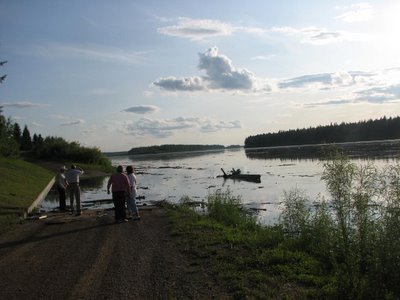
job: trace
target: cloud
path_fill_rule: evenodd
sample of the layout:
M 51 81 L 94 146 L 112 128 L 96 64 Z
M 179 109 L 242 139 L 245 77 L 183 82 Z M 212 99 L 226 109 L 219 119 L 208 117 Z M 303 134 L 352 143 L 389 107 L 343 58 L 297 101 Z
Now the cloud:
M 392 102 L 400 102 L 400 82 L 399 84 L 380 87 L 377 87 L 356 91 L 347 96 L 342 97 L 342 99 L 338 99 L 318 102 L 305 104 L 304 106 L 308 108 L 316 107 L 320 106 L 337 105 L 347 104 L 364 103 L 380 104 Z
M 376 83 L 383 79 L 377 79 L 385 72 L 372 72 L 350 71 L 348 72 L 344 71 L 339 72 L 329 73 L 313 74 L 305 75 L 293 78 L 282 80 L 278 83 L 278 87 L 282 89 L 293 88 L 300 88 L 327 89 L 331 89 L 339 87 L 345 87 L 355 85 L 366 85 Z
M 327 73 L 323 73 L 321 74 L 317 74 L 305 75 L 285 80 L 282 81 L 278 84 L 279 88 L 283 89 L 288 88 L 302 88 L 306 86 L 311 84 L 328 85 L 331 83 L 331 74 Z
M 37 46 L 30 50 L 31 53 L 49 58 L 56 59 L 62 57 L 94 60 L 104 62 L 112 62 L 136 64 L 144 61 L 146 52 L 127 51 L 122 49 L 111 47 L 107 47 L 100 45 L 81 45 L 71 44 L 49 43 L 43 46 Z
M 382 87 L 376 87 L 356 92 L 356 96 L 355 99 L 356 101 L 360 101 L 372 103 L 382 103 L 392 101 L 400 101 L 400 84 L 395 84 L 397 85 L 393 85 Z
M 160 79 L 157 81 L 153 82 L 153 84 L 163 89 L 170 91 L 200 91 L 205 90 L 209 91 L 216 90 L 233 90 L 249 92 L 255 92 L 257 88 L 260 91 L 265 91 L 270 89 L 268 85 L 262 84 L 262 80 L 257 79 L 254 74 L 246 69 L 238 69 L 234 67 L 232 62 L 227 56 L 218 54 L 218 47 L 211 47 L 203 53 L 199 53 L 199 61 L 198 68 L 206 73 L 206 75 L 202 77 L 190 77 L 179 79 L 172 76 Z
M 122 124 L 123 128 L 122 131 L 126 134 L 137 136 L 150 135 L 159 138 L 165 138 L 171 136 L 177 131 L 194 130 L 201 132 L 215 132 L 226 129 L 232 129 L 241 128 L 241 125 L 239 121 L 231 121 L 227 122 L 223 121 L 218 121 L 214 119 L 208 118 L 186 117 L 178 117 L 173 119 L 158 119 L 142 118 L 137 122 Z
M 47 116 L 54 119 L 65 120 L 70 119 L 64 115 L 56 115 L 52 114 L 52 115 Z
M 305 104 L 304 107 L 309 108 L 317 107 L 322 106 L 338 105 L 354 103 L 355 102 L 351 100 L 347 100 L 344 99 L 340 100 L 331 100 L 323 102 L 318 102 Z
M 251 90 L 255 81 L 255 77 L 253 73 L 245 69 L 236 69 L 229 58 L 224 55 L 218 55 L 218 47 L 212 47 L 203 53 L 199 53 L 199 69 L 205 71 L 207 75 L 205 78 L 209 84 L 208 87 L 212 89 L 245 90 Z
M 85 121 L 81 119 L 73 121 L 62 123 L 61 122 L 60 126 L 68 126 L 81 125 L 85 123 Z
M 159 109 L 159 107 L 151 105 L 140 105 L 136 106 L 130 107 L 122 111 L 126 112 L 141 114 L 145 114 L 157 112 Z
M 44 127 L 42 124 L 32 121 L 31 124 L 32 127 L 40 128 Z
M 361 34 L 357 34 L 348 32 L 340 31 L 330 31 L 324 28 L 320 28 L 313 26 L 301 28 L 287 27 L 273 27 L 269 30 L 272 32 L 286 34 L 284 35 L 299 37 L 302 43 L 317 45 L 324 45 L 348 41 L 354 41 L 365 40 L 368 36 Z
M 14 103 L 0 103 L 0 106 L 2 107 L 6 107 L 23 108 L 28 108 L 45 107 L 49 105 L 45 104 L 35 103 L 29 102 L 18 102 Z
M 271 60 L 277 56 L 274 54 L 270 54 L 268 55 L 260 55 L 252 57 L 251 60 Z
M 195 41 L 201 41 L 208 38 L 230 36 L 237 32 L 242 32 L 259 36 L 269 32 L 283 34 L 289 36 L 299 37 L 302 43 L 317 45 L 324 45 L 342 42 L 363 40 L 367 39 L 367 35 L 363 34 L 358 34 L 344 31 L 330 30 L 313 26 L 298 28 L 287 26 L 267 28 L 242 26 L 238 26 L 217 20 L 207 19 L 193 19 L 185 17 L 181 17 L 174 20 L 163 19 L 162 21 L 169 22 L 175 22 L 175 24 L 168 26 L 158 28 L 159 33 L 165 35 L 189 39 Z M 340 8 L 348 10 L 344 14 L 335 18 L 348 22 L 354 22 L 368 19 L 372 14 L 372 7 L 367 3 L 354 4 L 350 7 Z
M 359 3 L 353 4 L 350 6 L 342 7 L 338 7 L 338 9 L 345 10 L 345 12 L 340 15 L 336 16 L 335 19 L 340 20 L 347 23 L 363 22 L 368 21 L 373 18 L 374 12 L 373 7 L 369 3 L 363 2 L 364 3 Z
M 193 40 L 200 40 L 211 37 L 220 36 L 228 36 L 232 34 L 236 29 L 230 24 L 221 22 L 217 20 L 203 19 L 198 19 L 196 20 L 188 18 L 180 17 L 175 25 L 158 28 L 158 32 L 162 34 L 172 36 L 186 38 Z
M 191 77 L 179 79 L 172 76 L 169 77 L 163 78 L 162 78 L 157 81 L 153 82 L 153 84 L 159 87 L 169 91 L 191 91 L 189 92 L 205 90 L 206 88 L 203 81 L 200 77 Z
M 227 122 L 221 121 L 207 120 L 202 126 L 201 124 L 200 130 L 203 132 L 216 132 L 221 130 L 222 129 L 233 129 L 240 128 L 242 127 L 240 121 L 233 121 Z

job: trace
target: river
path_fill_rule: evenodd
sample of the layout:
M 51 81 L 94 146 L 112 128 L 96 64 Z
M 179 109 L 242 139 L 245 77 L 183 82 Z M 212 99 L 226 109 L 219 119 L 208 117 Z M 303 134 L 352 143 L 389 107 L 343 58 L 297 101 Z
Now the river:
M 325 184 L 321 179 L 323 168 L 323 161 L 316 155 L 310 157 L 309 155 L 289 158 L 285 154 L 285 158 L 277 158 L 276 155 L 285 151 L 274 148 L 263 148 L 250 150 L 240 149 L 218 151 L 179 153 L 156 155 L 126 156 L 116 156 L 111 158 L 113 165 L 133 165 L 138 182 L 140 199 L 138 205 L 145 205 L 164 200 L 177 204 L 183 196 L 189 196 L 192 200 L 200 202 L 205 200 L 209 194 L 219 190 L 225 191 L 229 190 L 232 195 L 240 197 L 243 205 L 256 212 L 259 223 L 266 224 L 275 223 L 281 211 L 284 192 L 296 188 L 304 191 L 311 201 L 319 201 L 324 197 L 329 197 L 326 191 Z M 87 208 L 111 208 L 112 204 L 106 192 L 107 176 L 88 180 L 82 180 L 81 184 L 83 205 Z M 377 152 L 375 143 L 374 154 L 351 157 L 352 161 L 358 164 L 363 164 L 372 159 L 378 167 L 382 167 L 397 160 L 400 141 L 391 142 L 393 151 L 383 150 Z M 221 178 L 217 176 L 222 174 L 221 167 L 227 172 L 233 168 L 240 169 L 242 173 L 260 174 L 262 182 L 258 183 Z M 45 211 L 55 209 L 58 205 L 57 195 L 55 191 L 51 191 L 40 207 Z M 353 144 L 358 148 L 360 144 Z M 95 200 L 101 200 L 98 204 Z

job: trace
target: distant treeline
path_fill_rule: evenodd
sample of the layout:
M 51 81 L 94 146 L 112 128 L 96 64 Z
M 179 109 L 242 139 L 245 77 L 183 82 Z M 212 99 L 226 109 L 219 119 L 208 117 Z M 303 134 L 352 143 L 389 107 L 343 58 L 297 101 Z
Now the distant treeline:
M 354 123 L 343 123 L 339 124 L 335 123 L 325 126 L 312 127 L 308 128 L 284 131 L 280 131 L 276 133 L 269 133 L 250 136 L 245 139 L 245 148 L 262 147 L 268 147 L 313 144 L 336 143 L 379 140 L 396 139 L 400 139 L 400 117 L 388 118 L 384 117 L 376 120 L 361 121 Z
M 133 148 L 127 152 L 129 155 L 140 154 L 156 154 L 163 153 L 180 152 L 195 151 L 216 150 L 220 150 L 225 149 L 225 146 L 221 145 L 193 145 L 173 144 L 167 144 L 163 145 L 155 146 L 141 147 Z
M 0 105 L 0 156 L 9 157 L 19 157 L 22 155 L 28 158 L 34 159 L 60 161 L 64 162 L 69 161 L 79 163 L 102 165 L 107 167 L 112 165 L 111 164 L 110 160 L 104 156 L 98 148 L 94 147 L 85 147 L 76 142 L 69 142 L 60 137 L 43 137 L 34 133 L 33 138 L 26 124 L 22 131 L 19 124 L 10 118 L 6 118 L 2 113 L 2 108 Z

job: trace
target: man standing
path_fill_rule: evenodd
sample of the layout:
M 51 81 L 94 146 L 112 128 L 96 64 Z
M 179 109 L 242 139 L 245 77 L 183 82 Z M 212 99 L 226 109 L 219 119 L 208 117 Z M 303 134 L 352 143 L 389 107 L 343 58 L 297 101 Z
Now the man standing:
M 81 168 L 78 168 L 74 165 L 72 165 L 70 170 L 67 171 L 66 176 L 67 182 L 68 180 L 70 190 L 69 191 L 70 201 L 71 211 L 73 214 L 75 210 L 74 203 L 74 197 L 76 200 L 76 212 L 77 216 L 82 214 L 81 209 L 80 195 L 79 178 L 84 172 Z
M 123 167 L 118 165 L 117 169 L 117 173 L 114 174 L 109 178 L 107 186 L 107 193 L 110 194 L 110 188 L 112 185 L 112 196 L 114 204 L 115 210 L 115 223 L 121 223 L 128 220 L 126 219 L 125 202 L 126 196 L 130 197 L 131 191 L 129 180 L 127 176 L 123 172 Z
M 59 195 L 59 205 L 60 211 L 65 211 L 66 209 L 66 189 L 68 185 L 65 175 L 65 170 L 66 170 L 65 166 L 63 166 L 59 169 L 59 173 L 57 173 L 55 181 L 57 186 L 57 188 Z

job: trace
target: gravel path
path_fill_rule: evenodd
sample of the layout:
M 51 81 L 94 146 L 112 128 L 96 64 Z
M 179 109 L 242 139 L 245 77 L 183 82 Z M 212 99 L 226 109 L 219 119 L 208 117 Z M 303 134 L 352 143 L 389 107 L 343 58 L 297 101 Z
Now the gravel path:
M 142 219 L 114 225 L 114 211 L 85 211 L 82 216 L 73 216 L 61 213 L 50 215 L 45 219 L 28 222 L 19 226 L 16 230 L 0 236 L 0 299 L 170 299 L 219 299 L 224 298 L 215 284 L 199 266 L 194 267 L 177 249 L 169 230 L 169 223 L 162 209 L 155 207 L 141 211 Z

